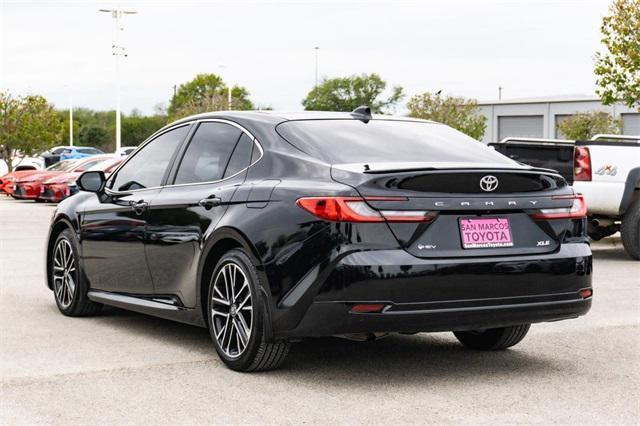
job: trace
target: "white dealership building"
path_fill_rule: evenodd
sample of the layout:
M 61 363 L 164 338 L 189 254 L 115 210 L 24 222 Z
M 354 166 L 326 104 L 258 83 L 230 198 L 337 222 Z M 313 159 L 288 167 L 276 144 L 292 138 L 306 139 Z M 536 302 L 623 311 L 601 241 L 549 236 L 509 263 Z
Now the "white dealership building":
M 539 98 L 529 98 L 478 102 L 482 114 L 487 117 L 487 127 L 482 141 L 487 143 L 501 140 L 506 137 L 560 138 L 564 138 L 557 128 L 557 124 L 573 114 L 594 111 L 601 111 L 609 113 L 622 121 L 623 134 L 636 135 L 640 134 L 640 111 L 618 104 L 607 106 L 603 105 L 598 97 L 592 96 L 580 95 L 576 96 L 563 96 Z

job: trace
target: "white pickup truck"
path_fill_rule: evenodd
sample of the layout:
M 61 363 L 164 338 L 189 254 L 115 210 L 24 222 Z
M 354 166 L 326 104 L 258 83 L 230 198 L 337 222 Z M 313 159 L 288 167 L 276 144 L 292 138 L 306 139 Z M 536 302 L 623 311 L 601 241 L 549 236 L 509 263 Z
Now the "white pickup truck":
M 604 135 L 596 135 L 591 140 L 583 141 L 525 138 L 507 138 L 499 142 L 488 144 L 503 154 L 517 161 L 534 166 L 558 170 L 575 189 L 585 197 L 588 210 L 588 233 L 592 239 L 597 240 L 620 231 L 624 248 L 633 259 L 640 260 L 640 136 Z

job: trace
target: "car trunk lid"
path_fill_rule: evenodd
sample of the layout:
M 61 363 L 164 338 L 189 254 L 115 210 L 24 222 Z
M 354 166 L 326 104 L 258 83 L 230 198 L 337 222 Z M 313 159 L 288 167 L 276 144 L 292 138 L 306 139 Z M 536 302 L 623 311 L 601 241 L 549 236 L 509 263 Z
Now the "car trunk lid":
M 569 197 L 574 194 L 562 177 L 548 170 L 525 167 L 480 167 L 476 164 L 399 163 L 339 165 L 332 166 L 333 180 L 352 186 L 367 202 L 370 207 L 381 212 L 384 217 L 405 214 L 425 214 L 430 219 L 420 222 L 386 220 L 402 248 L 417 257 L 463 257 L 544 253 L 556 250 L 571 224 L 571 220 L 547 220 L 534 217 L 536 212 L 569 207 L 574 203 Z

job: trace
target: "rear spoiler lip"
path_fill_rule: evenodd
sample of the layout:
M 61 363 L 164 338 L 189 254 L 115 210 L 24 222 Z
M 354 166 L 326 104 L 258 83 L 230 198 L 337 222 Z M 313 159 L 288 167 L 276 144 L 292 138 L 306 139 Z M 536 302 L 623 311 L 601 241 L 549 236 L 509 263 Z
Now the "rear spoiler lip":
M 446 171 L 457 170 L 466 172 L 468 171 L 501 172 L 524 173 L 539 173 L 559 175 L 557 171 L 550 169 L 533 167 L 524 165 L 519 167 L 506 167 L 494 164 L 488 164 L 484 165 L 476 163 L 349 163 L 347 164 L 332 164 L 331 168 L 355 173 L 372 174 L 400 173 L 422 171 Z

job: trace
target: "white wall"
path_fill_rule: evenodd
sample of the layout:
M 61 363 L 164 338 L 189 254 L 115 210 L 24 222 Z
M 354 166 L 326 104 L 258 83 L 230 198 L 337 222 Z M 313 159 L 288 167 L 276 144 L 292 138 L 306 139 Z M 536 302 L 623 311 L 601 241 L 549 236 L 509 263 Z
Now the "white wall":
M 487 143 L 497 141 L 498 137 L 498 117 L 503 116 L 514 116 L 541 115 L 544 117 L 543 122 L 543 138 L 555 138 L 555 115 L 569 115 L 577 112 L 600 111 L 607 112 L 611 114 L 615 117 L 619 118 L 621 113 L 638 113 L 638 111 L 621 105 L 605 106 L 598 100 L 585 100 L 583 101 L 567 101 L 545 102 L 517 103 L 508 103 L 505 100 L 495 104 L 483 103 L 479 105 L 481 112 L 487 119 L 487 126 L 482 142 Z

